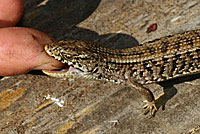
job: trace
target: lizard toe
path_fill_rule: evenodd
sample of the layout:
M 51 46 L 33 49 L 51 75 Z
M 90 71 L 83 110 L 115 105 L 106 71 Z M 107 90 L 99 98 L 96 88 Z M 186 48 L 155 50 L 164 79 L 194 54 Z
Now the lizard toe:
M 157 110 L 158 112 L 158 109 L 155 103 L 155 101 L 150 102 L 146 101 L 145 100 L 146 103 L 144 107 L 143 106 L 144 112 L 144 114 L 150 113 L 150 116 L 153 116 L 154 115 Z

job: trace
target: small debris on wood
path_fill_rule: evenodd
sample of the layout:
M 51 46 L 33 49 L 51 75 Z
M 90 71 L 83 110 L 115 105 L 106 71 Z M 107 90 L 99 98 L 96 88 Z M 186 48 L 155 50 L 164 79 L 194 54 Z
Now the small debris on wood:
M 157 23 L 152 23 L 154 24 L 150 24 L 149 27 L 148 27 L 146 32 L 149 33 L 156 30 L 157 28 Z

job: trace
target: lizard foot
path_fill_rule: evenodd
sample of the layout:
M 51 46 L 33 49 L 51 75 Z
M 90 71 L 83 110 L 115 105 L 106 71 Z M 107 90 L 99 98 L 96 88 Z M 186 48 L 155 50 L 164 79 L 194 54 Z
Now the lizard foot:
M 143 101 L 147 104 L 143 107 L 144 109 L 144 114 L 147 114 L 149 111 L 151 117 L 152 116 L 153 116 L 156 111 L 158 111 L 157 107 L 156 106 L 155 101 L 150 102 L 146 101 Z

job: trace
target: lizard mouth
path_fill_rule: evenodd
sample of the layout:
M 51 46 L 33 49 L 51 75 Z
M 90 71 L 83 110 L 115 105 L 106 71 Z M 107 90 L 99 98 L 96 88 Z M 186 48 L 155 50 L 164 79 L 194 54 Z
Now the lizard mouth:
M 65 65 L 67 66 L 63 66 L 65 67 L 60 69 L 47 70 L 47 69 L 41 71 L 44 73 L 50 76 L 55 77 L 63 77 L 63 76 L 67 77 L 67 76 L 71 77 L 77 75 L 75 74 L 80 74 L 78 75 L 83 74 L 85 73 L 81 70 L 80 70 L 68 65 Z

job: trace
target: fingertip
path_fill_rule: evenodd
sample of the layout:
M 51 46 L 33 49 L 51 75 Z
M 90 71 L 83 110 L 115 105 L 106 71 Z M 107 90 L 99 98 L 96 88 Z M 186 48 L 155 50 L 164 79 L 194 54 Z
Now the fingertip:
M 15 26 L 20 19 L 22 15 L 24 7 L 24 0 L 1 0 L 0 3 L 0 28 L 7 27 Z

